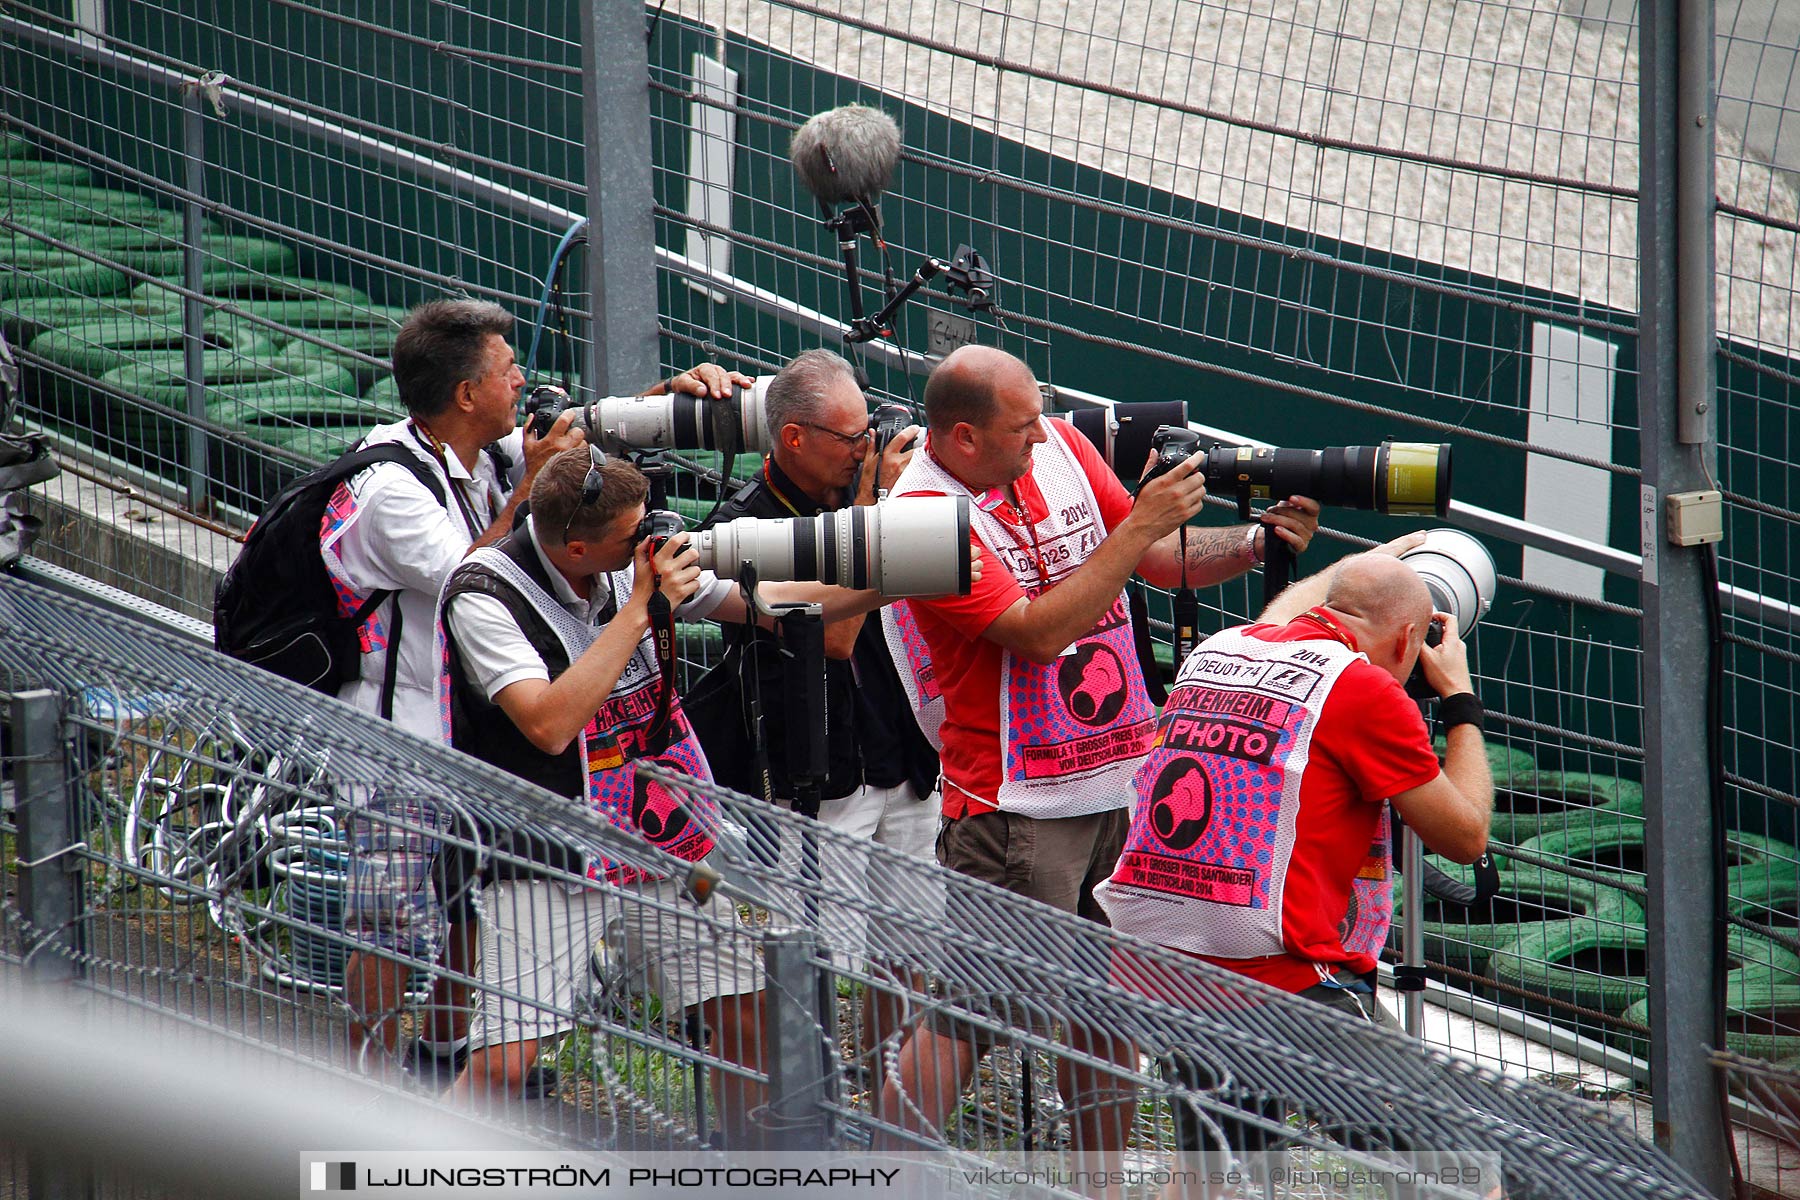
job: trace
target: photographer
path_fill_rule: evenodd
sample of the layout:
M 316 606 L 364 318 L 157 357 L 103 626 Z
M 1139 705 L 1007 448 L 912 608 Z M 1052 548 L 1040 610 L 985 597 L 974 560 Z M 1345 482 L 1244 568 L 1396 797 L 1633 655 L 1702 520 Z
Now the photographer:
M 858 616 L 825 627 L 828 774 L 821 787 L 818 820 L 831 827 L 921 857 L 930 857 L 939 819 L 934 797 L 938 756 L 918 727 L 891 660 L 879 621 Z M 760 472 L 720 508 L 709 524 L 744 517 L 807 517 L 848 506 L 875 504 L 877 479 L 889 487 L 910 460 L 918 428 L 908 427 L 883 446 L 876 446 L 865 399 L 849 362 L 827 349 L 804 351 L 776 375 L 766 390 L 765 416 L 773 447 Z M 752 768 L 751 742 L 758 739 L 768 755 L 773 798 L 790 804 L 797 795 L 787 768 L 786 739 L 789 721 L 821 715 L 791 713 L 783 698 L 793 694 L 785 658 L 773 636 L 727 628 L 728 659 L 707 681 L 724 691 L 710 707 L 729 709 L 700 732 L 709 747 L 731 747 L 731 754 L 712 753 L 714 763 L 732 766 L 718 781 L 743 792 L 758 794 L 761 782 Z M 891 993 L 870 991 L 863 1009 L 862 1050 L 865 1055 L 898 1028 L 903 1017 Z M 867 892 L 867 880 L 828 880 L 834 891 Z M 753 730 L 748 687 L 760 694 L 761 729 Z M 860 944 L 860 930 L 848 930 L 844 938 Z
M 477 551 L 453 573 L 443 595 L 442 622 L 453 745 L 598 811 L 614 824 L 690 862 L 709 854 L 712 841 L 676 798 L 641 785 L 631 764 L 644 757 L 705 781 L 712 775 L 676 697 L 658 693 L 664 684 L 651 636 L 651 593 L 659 588 L 679 619 L 742 619 L 745 602 L 730 585 L 699 569 L 685 533 L 672 537 L 651 557 L 651 540 L 640 533 L 648 485 L 641 471 L 591 450 L 558 454 L 533 483 L 530 516 L 495 546 Z M 730 910 L 675 916 L 666 910 L 680 903 L 674 882 L 644 878 L 615 864 L 593 864 L 586 873 L 618 885 L 575 892 L 525 871 L 490 881 L 483 890 L 482 998 L 471 1035 L 475 1050 L 457 1088 L 465 1096 L 489 1090 L 518 1094 L 541 1040 L 569 1028 L 560 1014 L 590 985 L 590 949 L 602 938 L 660 992 L 667 1012 L 699 1010 L 719 1057 L 754 1070 L 759 1061 L 761 971 Z M 880 602 L 879 595 L 806 584 L 768 584 L 771 600 L 819 600 L 831 620 L 866 612 Z M 724 1128 L 742 1135 L 762 1089 L 734 1074 L 722 1073 L 714 1080 Z M 553 865 L 570 866 L 569 855 L 552 850 Z
M 1127 844 L 1113 876 L 1095 891 L 1115 927 L 1376 1023 L 1393 1025 L 1370 985 L 1392 913 L 1387 806 L 1391 805 L 1430 850 L 1470 863 L 1485 851 L 1493 788 L 1464 645 L 1449 614 L 1434 614 L 1426 584 L 1397 554 L 1424 540 L 1415 533 L 1375 551 L 1350 557 L 1284 591 L 1254 624 L 1223 631 L 1202 642 L 1183 664 L 1161 719 L 1157 744 L 1136 775 L 1137 800 Z M 1417 662 L 1441 700 L 1440 715 L 1448 730 L 1446 760 L 1440 769 L 1420 710 L 1402 687 Z M 1246 1123 L 1224 1123 L 1231 1149 L 1264 1149 L 1264 1132 Z M 1177 1116 L 1183 1150 L 1210 1149 L 1201 1122 Z M 1210 1087 L 1198 1063 L 1176 1053 L 1188 1087 Z M 1441 644 L 1424 644 L 1433 619 L 1443 624 Z M 1212 815 L 1228 809 L 1234 819 L 1214 822 Z M 1245 664 L 1271 664 L 1268 670 L 1246 671 Z
M 1181 575 L 1177 529 L 1199 512 L 1206 492 L 1196 456 L 1144 487 L 1134 502 L 1091 446 L 1068 423 L 1043 418 L 1041 389 L 1025 363 L 997 349 L 970 345 L 954 352 L 933 372 L 924 394 L 929 439 L 895 486 L 895 494 L 968 494 L 977 543 L 1000 562 L 969 595 L 910 602 L 943 694 L 942 755 L 943 825 L 936 850 L 943 865 L 1104 923 L 1091 888 L 1111 872 L 1124 840 L 1131 774 L 1151 746 L 1155 718 L 1140 675 L 1122 588 L 1134 570 L 1154 584 L 1173 584 Z M 901 1050 L 898 1088 L 891 1080 L 882 1104 L 889 1120 L 941 1127 L 985 1048 L 969 1031 L 943 1033 L 921 1026 Z M 1293 496 L 1270 509 L 1261 525 L 1189 530 L 1187 576 L 1195 584 L 1221 583 L 1254 567 L 1270 530 L 1301 551 L 1317 528 L 1317 504 Z M 1093 1068 L 1067 1069 L 1058 1083 L 1073 1109 L 1076 1150 L 1118 1147 L 1130 1121 L 1130 1103 L 1091 1103 L 1107 1080 Z M 1126 1062 L 1131 1051 L 1101 1032 L 1071 1029 L 1071 1044 L 1107 1061 Z
M 515 319 L 491 302 L 455 299 L 426 302 L 411 311 L 394 340 L 393 374 L 408 418 L 370 430 L 360 445 L 397 444 L 408 448 L 437 479 L 442 500 L 401 463 L 379 463 L 344 481 L 330 503 L 319 546 L 344 616 L 353 615 L 374 592 L 395 593 L 369 615 L 360 633 L 361 675 L 343 686 L 338 698 L 433 741 L 442 738 L 432 643 L 437 597 L 446 578 L 472 547 L 493 542 L 510 528 L 514 512 L 542 465 L 556 452 L 582 445 L 582 435 L 562 419 L 541 439 L 517 428 L 516 413 L 524 379 L 509 341 Z M 397 1013 L 409 967 L 392 959 L 355 951 L 346 967 L 346 998 L 361 1020 L 352 1023 L 352 1040 L 359 1048 L 370 1035 L 391 1055 L 398 1045 Z M 410 1045 L 403 1063 L 425 1082 L 448 1083 L 466 1027 L 467 988 L 439 976 L 424 1040 Z M 395 891 L 423 890 L 424 880 L 380 878 L 364 843 L 359 884 L 351 893 L 368 933 L 389 951 L 431 953 L 417 938 L 402 947 L 390 911 Z M 454 855 L 438 860 L 431 884 L 449 924 L 442 948 L 446 965 L 456 975 L 472 975 L 474 923 L 467 884 L 455 875 Z M 744 380 L 709 364 L 652 388 L 721 397 Z M 416 825 L 421 814 L 417 808 L 403 819 Z

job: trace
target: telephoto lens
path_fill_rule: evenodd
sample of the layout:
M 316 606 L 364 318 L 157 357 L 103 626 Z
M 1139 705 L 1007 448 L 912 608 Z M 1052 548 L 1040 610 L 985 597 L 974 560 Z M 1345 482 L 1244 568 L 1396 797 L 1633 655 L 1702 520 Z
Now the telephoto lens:
M 1342 446 L 1315 450 L 1260 447 L 1216 447 L 1208 451 L 1204 474 L 1209 492 L 1278 500 L 1297 494 L 1317 500 L 1322 506 L 1372 510 L 1394 515 L 1446 515 L 1450 499 L 1451 447 L 1447 444 L 1383 442 L 1375 446 Z
M 1427 530 L 1423 544 L 1400 555 L 1401 560 L 1414 569 L 1426 585 L 1435 611 L 1447 613 L 1455 622 L 1459 638 L 1467 639 L 1491 606 L 1497 582 L 1497 572 L 1490 554 L 1481 542 L 1465 532 L 1447 527 Z M 1422 664 L 1416 664 L 1405 685 L 1407 693 L 1417 699 L 1432 699 L 1436 694 L 1425 678 Z M 1443 629 L 1435 616 L 1426 635 L 1427 646 L 1441 645 Z
M 763 453 L 771 448 L 764 418 L 764 401 L 771 376 L 761 376 L 750 388 L 736 387 L 731 395 L 719 400 L 683 394 L 636 397 L 607 397 L 579 407 L 571 425 L 612 455 L 654 449 L 721 451 L 725 453 Z M 527 396 L 526 409 L 534 430 L 540 438 L 570 402 L 560 389 L 540 384 Z
M 752 565 L 759 581 L 815 581 L 859 590 L 871 589 L 891 598 L 968 593 L 971 585 L 969 508 L 967 496 L 892 498 L 875 505 L 855 506 L 807 518 L 737 518 L 693 535 L 701 566 L 724 578 L 738 579 L 745 563 Z

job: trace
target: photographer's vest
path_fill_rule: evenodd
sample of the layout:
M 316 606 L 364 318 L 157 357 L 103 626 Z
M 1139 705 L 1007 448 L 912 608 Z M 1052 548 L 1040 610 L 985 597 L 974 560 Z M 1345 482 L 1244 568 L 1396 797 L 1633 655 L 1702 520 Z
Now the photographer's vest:
M 879 610 L 882 633 L 897 675 L 920 730 L 933 748 L 942 751 L 940 729 L 944 718 L 945 702 L 942 688 L 937 678 L 926 641 L 907 600 L 896 600 Z
M 1156 744 L 1136 775 L 1137 801 L 1124 851 L 1110 879 L 1095 889 L 1115 928 L 1185 952 L 1227 959 L 1256 959 L 1293 952 L 1284 935 L 1284 899 L 1300 810 L 1301 786 L 1319 717 L 1345 668 L 1365 657 L 1335 640 L 1267 641 L 1233 629 L 1210 637 L 1184 662 L 1158 725 Z M 1335 933 L 1349 953 L 1331 961 L 1380 951 L 1392 914 L 1384 804 L 1369 856 L 1353 886 L 1352 910 Z M 1309 928 L 1311 945 L 1330 942 L 1330 930 Z
M 521 529 L 495 545 L 473 551 L 447 582 L 440 610 L 444 681 L 441 696 L 453 746 L 564 796 L 581 795 L 612 824 L 681 859 L 694 862 L 709 853 L 714 844 L 688 807 L 709 802 L 698 796 L 675 795 L 636 772 L 634 762 L 645 761 L 711 782 L 707 761 L 675 696 L 662 746 L 646 746 L 661 682 L 650 634 L 644 635 L 605 701 L 569 749 L 554 757 L 541 751 L 467 677 L 452 644 L 443 608 L 457 595 L 475 591 L 499 599 L 537 652 L 554 682 L 592 643 L 604 629 L 578 620 L 558 600 L 530 539 Z M 586 865 L 588 876 L 626 884 L 649 875 L 634 868 L 603 859 Z M 610 576 L 614 596 L 630 596 L 634 582 L 630 567 Z
M 1079 816 L 1128 806 L 1132 773 L 1152 742 L 1155 714 L 1142 685 L 1124 591 L 1095 625 L 1049 664 L 1037 663 L 1003 650 L 1000 670 L 999 721 L 1002 776 L 996 799 L 1001 810 L 1043 819 Z M 896 485 L 896 494 L 930 493 L 971 495 L 971 526 L 992 553 L 985 568 L 1004 567 L 1033 600 L 1078 569 L 1106 534 L 1098 502 L 1077 458 L 1054 429 L 1045 428 L 1046 440 L 1032 447 L 1032 473 L 1049 513 L 1035 528 L 1009 525 L 993 513 L 1007 501 L 999 488 L 976 497 L 928 453 L 916 454 Z M 907 649 L 903 635 L 894 655 L 898 666 Z M 916 677 L 908 686 L 910 695 L 921 695 Z

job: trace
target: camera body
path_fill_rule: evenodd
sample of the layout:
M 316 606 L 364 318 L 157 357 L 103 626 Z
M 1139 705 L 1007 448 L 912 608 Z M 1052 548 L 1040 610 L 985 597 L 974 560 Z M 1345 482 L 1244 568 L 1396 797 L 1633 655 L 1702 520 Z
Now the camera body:
M 1151 450 L 1155 460 L 1140 481 L 1140 487 L 1168 473 L 1192 455 L 1201 451 L 1199 435 L 1183 426 L 1165 425 L 1158 427 L 1151 436 Z
M 640 521 L 636 531 L 636 540 L 641 542 L 645 538 L 652 539 L 651 554 L 659 552 L 669 538 L 686 530 L 685 521 L 680 515 L 672 511 L 661 509 L 649 509 Z
M 561 387 L 549 384 L 538 384 L 528 391 L 523 403 L 526 427 L 536 439 L 545 437 L 559 416 L 574 401 Z
M 877 454 L 885 450 L 894 437 L 914 423 L 913 414 L 905 406 L 890 402 L 884 402 L 877 407 L 871 418 L 870 426 L 873 431 Z

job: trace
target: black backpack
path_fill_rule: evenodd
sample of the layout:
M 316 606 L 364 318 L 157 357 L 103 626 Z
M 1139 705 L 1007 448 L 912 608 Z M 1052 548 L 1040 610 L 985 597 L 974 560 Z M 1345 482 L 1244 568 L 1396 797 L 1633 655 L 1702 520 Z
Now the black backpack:
M 389 443 L 351 450 L 332 463 L 299 478 L 281 491 L 251 528 L 238 557 L 216 588 L 214 607 L 215 647 L 224 653 L 333 696 L 343 684 L 361 676 L 359 628 L 395 590 L 379 590 L 370 595 L 353 616 L 340 616 L 339 599 L 321 555 L 320 535 L 324 512 L 339 484 L 375 464 L 393 461 L 406 467 L 444 505 L 446 494 L 433 469 L 403 444 Z M 395 601 L 380 714 L 391 719 L 402 615 Z

